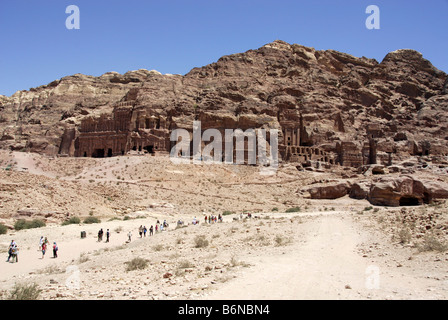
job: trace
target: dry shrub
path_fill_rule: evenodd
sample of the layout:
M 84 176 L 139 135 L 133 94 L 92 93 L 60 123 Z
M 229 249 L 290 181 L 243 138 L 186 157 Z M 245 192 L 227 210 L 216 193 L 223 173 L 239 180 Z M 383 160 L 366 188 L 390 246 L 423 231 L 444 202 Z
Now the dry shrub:
M 280 236 L 282 235 L 277 235 L 275 238 L 276 247 L 277 246 L 284 246 L 290 244 L 292 241 L 292 239 L 288 237 Z
M 209 242 L 204 235 L 199 235 L 194 238 L 195 247 L 198 248 L 203 248 L 208 246 L 209 244 Z
M 32 284 L 15 284 L 14 288 L 12 289 L 8 298 L 8 300 L 36 300 L 39 298 L 40 294 L 42 291 L 35 282 Z
M 448 244 L 440 241 L 434 234 L 429 233 L 425 235 L 423 243 L 417 246 L 419 252 L 433 251 L 444 252 L 448 250 Z
M 141 258 L 139 258 L 137 257 L 128 262 L 124 263 L 127 264 L 126 271 L 140 270 L 146 268 L 148 264 L 148 260 Z

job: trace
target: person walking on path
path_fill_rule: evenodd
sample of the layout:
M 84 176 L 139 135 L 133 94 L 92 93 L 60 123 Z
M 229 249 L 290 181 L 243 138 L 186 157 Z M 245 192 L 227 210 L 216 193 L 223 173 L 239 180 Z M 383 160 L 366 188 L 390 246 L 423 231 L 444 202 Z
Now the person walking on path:
M 110 242 L 109 241 L 110 236 L 110 232 L 109 229 L 107 229 L 106 234 L 106 243 Z
M 38 251 L 41 251 L 42 250 L 42 246 L 44 239 L 42 235 L 39 242 L 39 247 Z
M 55 241 L 53 244 L 53 258 L 57 258 L 58 257 L 57 253 L 58 251 L 58 247 Z
M 8 257 L 6 262 L 9 262 L 11 258 L 12 256 L 13 258 L 13 249 L 15 245 L 16 247 L 16 244 L 14 240 L 12 240 L 8 248 Z
M 152 224 L 149 230 L 150 233 L 148 234 L 151 236 L 153 236 L 153 226 Z
M 44 241 L 42 245 L 41 252 L 42 250 L 42 258 L 40 259 L 44 259 L 44 257 L 46 252 L 47 246 L 47 241 Z
M 130 230 L 128 233 L 128 241 L 131 242 L 132 233 Z
M 142 224 L 141 226 L 140 224 L 139 231 L 140 238 L 142 238 L 143 228 Z
M 16 243 L 14 243 L 12 250 L 12 261 L 13 263 L 15 258 L 15 262 L 18 262 L 18 247 Z
M 101 242 L 102 240 L 103 234 L 104 232 L 102 228 L 101 228 L 98 233 L 98 242 Z

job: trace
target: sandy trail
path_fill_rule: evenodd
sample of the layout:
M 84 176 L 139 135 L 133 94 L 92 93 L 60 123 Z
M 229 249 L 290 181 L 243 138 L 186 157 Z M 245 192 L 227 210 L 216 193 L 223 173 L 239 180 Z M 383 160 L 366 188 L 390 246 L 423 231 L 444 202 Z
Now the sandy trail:
M 322 299 L 353 298 L 353 290 L 344 289 L 346 284 L 356 288 L 364 287 L 365 273 L 367 266 L 364 260 L 354 252 L 358 235 L 351 225 L 343 215 L 322 215 L 307 227 L 304 244 L 296 246 L 291 250 L 287 252 L 283 249 L 279 249 L 278 255 L 266 257 L 255 258 L 252 262 L 257 265 L 248 271 L 236 281 L 230 282 L 221 289 L 212 294 L 207 298 L 214 299 L 258 300 L 270 299 L 274 300 L 287 299 Z
M 379 262 L 373 262 L 362 257 L 357 250 L 357 245 L 364 241 L 365 232 L 349 213 L 343 214 L 320 215 L 312 222 L 305 224 L 304 241 L 300 244 L 295 245 L 287 250 L 280 248 L 277 255 L 255 257 L 247 261 L 255 266 L 245 270 L 238 278 L 225 284 L 219 289 L 211 293 L 206 299 L 243 300 L 286 300 L 369 299 L 418 299 L 428 297 L 429 283 L 414 274 L 401 272 L 396 268 L 388 268 Z
M 381 240 L 349 211 L 297 213 L 304 219 L 303 223 L 291 224 L 294 215 L 278 216 L 278 221 L 271 221 L 272 228 L 279 227 L 287 230 L 285 223 L 296 226 L 297 233 L 291 245 L 274 247 L 269 250 L 232 251 L 237 259 L 251 265 L 227 271 L 232 277 L 224 282 L 217 281 L 219 275 L 208 278 L 199 278 L 185 286 L 181 277 L 174 278 L 175 285 L 164 279 L 159 283 L 169 287 L 151 286 L 151 294 L 163 297 L 159 291 L 173 290 L 181 292 L 199 281 L 201 285 L 210 284 L 211 279 L 215 284 L 202 295 L 193 299 L 232 300 L 259 300 L 394 299 L 447 299 L 443 263 L 436 269 L 428 265 L 424 255 L 415 256 L 409 262 L 403 250 L 395 252 L 385 239 Z M 202 233 L 205 227 L 192 227 L 159 235 L 150 241 L 140 239 L 135 231 L 136 223 L 148 225 L 150 221 L 136 220 L 106 222 L 102 224 L 103 229 L 123 227 L 123 231 L 118 234 L 114 233 L 110 243 L 98 243 L 95 239 L 99 225 L 53 227 L 25 230 L 13 236 L 22 246 L 18 263 L 3 263 L 1 267 L 0 286 L 8 287 L 7 283 L 26 281 L 35 277 L 50 267 L 58 267 L 62 272 L 71 265 L 77 265 L 80 254 L 99 252 L 98 260 L 90 255 L 92 266 L 96 271 L 104 269 L 107 274 L 95 273 L 83 273 L 83 279 L 91 274 L 98 283 L 84 291 L 115 291 L 102 287 L 116 278 L 124 278 L 115 285 L 121 288 L 123 281 L 138 282 L 141 276 L 153 276 L 154 271 L 168 267 L 167 271 L 174 272 L 169 255 L 177 251 L 168 252 L 162 264 L 157 264 L 153 272 L 134 273 L 123 273 L 121 265 L 135 256 L 147 251 L 150 256 L 154 244 L 172 242 L 180 236 L 186 236 L 186 243 L 191 242 L 195 235 Z M 41 259 L 41 253 L 37 250 L 38 240 L 42 232 L 59 240 L 60 253 L 58 259 L 52 259 L 52 249 L 48 250 L 45 259 Z M 213 235 L 227 231 L 238 225 L 243 230 L 249 227 L 229 218 L 229 222 L 209 228 Z M 128 229 L 133 231 L 132 246 L 122 251 L 100 253 L 101 249 L 120 246 L 126 241 Z M 360 252 L 359 248 L 380 241 L 382 249 L 366 258 Z M 124 257 L 109 269 L 105 266 L 109 253 L 113 261 L 116 254 Z M 181 251 L 186 255 L 178 258 L 194 261 L 192 257 L 198 249 L 193 248 Z M 63 287 L 67 276 L 63 273 L 49 276 L 59 278 L 59 285 Z M 210 256 L 218 254 L 215 248 L 203 251 Z M 80 229 L 87 231 L 87 239 L 80 239 Z M 0 237 L 2 247 L 11 235 Z M 221 245 L 227 243 L 225 237 L 218 237 L 215 241 L 223 241 Z M 144 289 L 141 298 L 148 299 Z M 397 268 L 397 261 L 406 266 Z M 222 252 L 227 257 L 220 260 L 226 261 L 229 253 Z M 427 268 L 434 274 L 430 277 Z M 177 293 L 176 297 L 186 297 Z M 203 270 L 204 265 L 196 267 Z M 214 265 L 222 265 L 215 261 Z
M 1 263 L 0 281 L 4 281 L 12 278 L 22 278 L 27 274 L 45 271 L 49 267 L 65 267 L 78 260 L 81 255 L 98 250 L 124 244 L 127 239 L 127 233 L 132 227 L 133 238 L 134 241 L 138 240 L 138 235 L 132 222 L 116 222 L 112 221 L 102 223 L 101 226 L 94 225 L 85 225 L 81 227 L 77 225 L 45 227 L 45 228 L 24 230 L 14 235 L 3 235 L 0 237 L 2 246 L 6 253 L 6 248 L 9 243 L 10 239 L 14 239 L 19 245 L 19 263 Z M 40 235 L 45 236 L 49 235 L 49 244 L 44 258 L 42 260 L 42 252 L 38 250 Z M 105 243 L 106 235 L 104 234 L 102 242 L 97 242 L 97 232 L 101 228 L 106 232 L 107 228 L 110 228 L 112 234 L 109 243 Z M 53 241 L 56 241 L 59 248 L 58 256 L 55 260 L 53 257 Z M 122 225 L 126 228 L 119 234 L 112 232 L 118 225 Z M 87 232 L 87 238 L 81 239 L 80 230 Z M 7 255 L 5 252 L 4 260 L 6 262 Z

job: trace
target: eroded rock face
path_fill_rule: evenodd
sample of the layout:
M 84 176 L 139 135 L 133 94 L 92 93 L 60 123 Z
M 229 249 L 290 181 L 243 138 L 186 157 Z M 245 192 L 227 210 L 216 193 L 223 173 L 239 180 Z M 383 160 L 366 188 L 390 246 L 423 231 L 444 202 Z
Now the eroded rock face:
M 341 181 L 339 182 L 327 183 L 314 186 L 304 190 L 309 193 L 311 199 L 337 199 L 342 197 L 346 195 L 350 192 L 351 184 L 346 181 Z
M 413 179 L 409 177 L 401 177 L 397 178 L 393 177 L 385 177 L 380 179 L 371 185 L 368 197 L 369 202 L 375 205 L 396 206 L 400 206 L 400 204 L 418 205 L 423 203 L 423 189 L 421 184 L 415 183 Z
M 371 183 L 370 188 L 366 196 L 369 202 L 375 205 L 394 206 L 407 206 L 420 205 L 424 203 L 429 203 L 434 200 L 443 199 L 448 199 L 448 185 L 440 181 L 435 181 L 423 179 L 415 179 L 409 176 L 400 176 L 396 177 L 392 176 L 385 176 Z M 365 194 L 366 189 L 366 185 L 363 187 L 355 184 L 350 194 L 351 197 L 359 199 Z
M 349 192 L 350 198 L 362 200 L 360 199 L 367 199 L 370 189 L 370 183 L 366 181 L 362 181 L 354 183 L 353 183 L 351 187 Z
M 371 164 L 391 165 L 412 155 L 442 157 L 448 154 L 448 127 L 447 123 L 448 97 L 446 89 L 447 75 L 435 67 L 419 53 L 413 50 L 399 50 L 389 53 L 381 62 L 363 57 L 359 58 L 333 50 L 321 51 L 295 44 L 291 45 L 282 41 L 275 41 L 258 49 L 222 57 L 216 62 L 200 68 L 195 68 L 185 75 L 163 75 L 156 71 L 140 70 L 127 72 L 124 76 L 113 71 L 97 77 L 78 74 L 57 80 L 47 85 L 19 92 L 10 97 L 0 96 L 0 148 L 31 151 L 49 155 L 88 156 L 113 156 L 123 154 L 135 148 L 155 152 L 166 152 L 170 150 L 169 133 L 178 127 L 192 130 L 193 120 L 201 120 L 202 129 L 237 129 L 274 128 L 280 130 L 279 153 L 284 161 L 304 162 L 317 161 L 355 167 Z

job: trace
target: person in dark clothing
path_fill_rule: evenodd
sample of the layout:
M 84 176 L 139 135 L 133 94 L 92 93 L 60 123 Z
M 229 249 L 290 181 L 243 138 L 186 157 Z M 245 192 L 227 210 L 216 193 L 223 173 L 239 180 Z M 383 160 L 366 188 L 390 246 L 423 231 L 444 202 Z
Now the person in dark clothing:
M 13 240 L 12 240 L 8 248 L 8 257 L 6 262 L 9 262 L 11 258 L 12 256 L 13 258 L 13 249 L 16 245 L 15 241 Z
M 101 242 L 102 240 L 103 234 L 104 232 L 102 228 L 101 228 L 98 233 L 98 242 Z
M 53 247 L 53 258 L 57 258 L 58 256 L 57 254 L 58 250 L 58 246 L 57 246 L 56 242 L 54 242 Z

